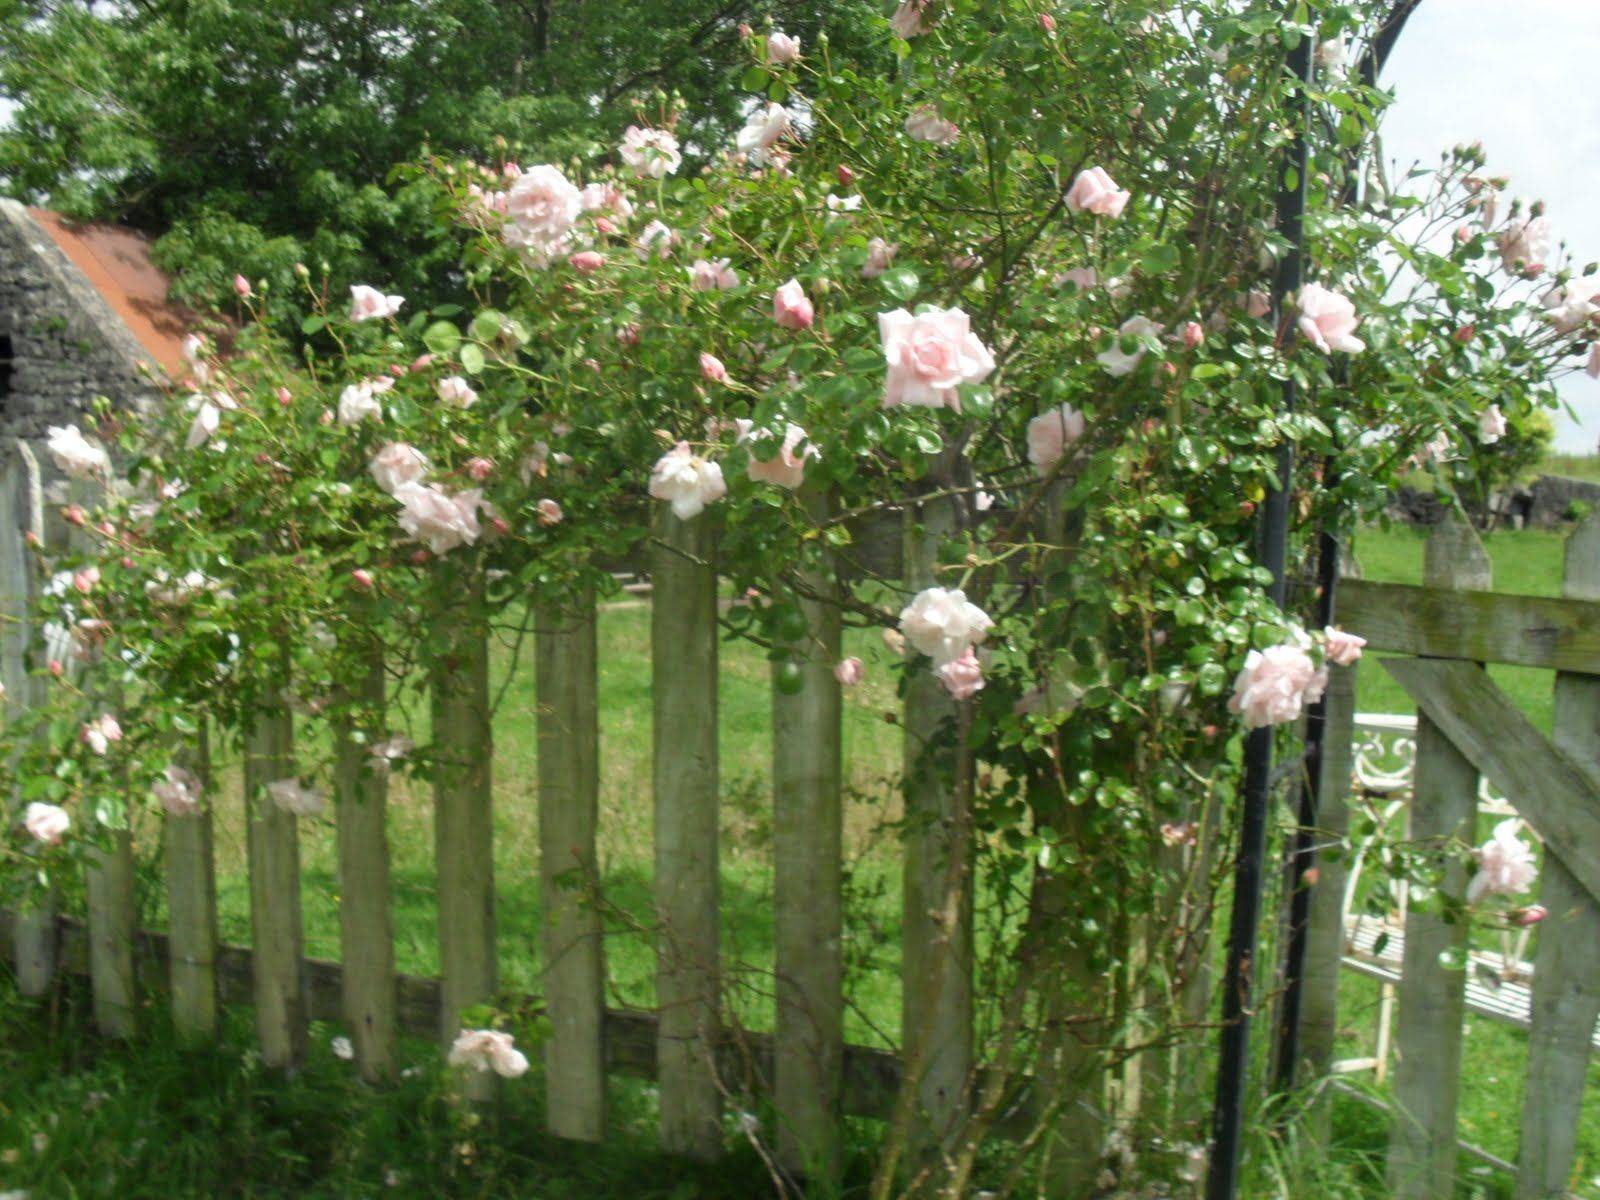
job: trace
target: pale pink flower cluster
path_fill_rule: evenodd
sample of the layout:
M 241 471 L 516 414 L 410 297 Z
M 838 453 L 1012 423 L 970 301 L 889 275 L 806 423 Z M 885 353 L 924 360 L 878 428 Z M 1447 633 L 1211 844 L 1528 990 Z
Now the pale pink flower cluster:
M 942 115 L 934 105 L 923 105 L 914 110 L 906 119 L 904 127 L 908 135 L 916 140 L 942 146 L 954 145 L 960 138 L 960 128 Z
M 881 237 L 874 237 L 868 242 L 866 259 L 861 269 L 861 277 L 868 279 L 877 278 L 889 269 L 898 251 L 898 245 L 889 243 Z
M 357 322 L 374 319 L 394 318 L 404 303 L 404 297 L 399 295 L 387 295 L 369 285 L 357 284 L 350 288 L 351 301 L 350 320 Z
M 121 726 L 115 717 L 108 713 L 104 713 L 82 726 L 81 738 L 94 755 L 101 756 L 107 754 L 111 744 L 121 741 L 124 735 Z
M 1537 862 L 1532 848 L 1516 836 L 1521 823 L 1517 818 L 1511 818 L 1496 824 L 1492 838 L 1477 850 L 1478 870 L 1468 885 L 1465 899 L 1468 904 L 1475 904 L 1492 895 L 1512 895 L 1526 892 L 1537 876 Z
M 781 327 L 796 330 L 808 328 L 813 324 L 815 315 L 813 305 L 797 279 L 791 279 L 776 290 L 773 299 L 773 320 Z
M 791 490 L 801 486 L 806 462 L 820 453 L 807 439 L 806 430 L 792 423 L 788 425 L 779 452 L 764 461 L 757 458 L 753 450 L 756 445 L 775 440 L 776 434 L 768 429 L 752 429 L 748 420 L 740 419 L 738 443 L 751 447 L 747 473 L 753 481 L 770 483 Z
M 961 308 L 934 309 L 912 314 L 903 308 L 879 314 L 880 339 L 888 368 L 883 403 L 886 408 L 902 405 L 950 408 L 961 412 L 959 385 L 979 383 L 991 373 L 996 363 L 991 353 L 971 329 L 970 318 Z
M 546 266 L 569 245 L 574 226 L 582 211 L 582 195 L 558 168 L 549 164 L 539 164 L 520 172 L 504 194 L 504 210 L 507 220 L 504 235 L 508 244 L 527 250 L 535 262 Z
M 730 290 L 739 286 L 740 278 L 738 274 L 730 265 L 730 260 L 726 258 L 717 259 L 699 259 L 686 269 L 689 275 L 692 289 L 698 291 Z
M 969 646 L 959 657 L 937 667 L 937 675 L 949 694 L 958 701 L 968 700 L 984 687 L 982 668 L 973 649 Z
M 1336 627 L 1330 626 L 1324 629 L 1324 649 L 1326 663 L 1338 666 L 1349 666 L 1359 660 L 1366 644 L 1366 639 Z
M 422 452 L 407 443 L 387 443 L 369 461 L 369 470 L 379 487 L 385 492 L 393 496 L 402 485 L 418 483 L 426 476 L 432 465 Z
M 586 213 L 597 212 L 620 221 L 627 221 L 633 214 L 634 208 L 625 191 L 614 182 L 598 181 L 587 185 L 581 190 L 580 197 L 581 209 Z M 675 139 L 672 146 L 676 149 Z
M 687 442 L 681 441 L 655 464 L 649 484 L 649 494 L 654 498 L 669 502 L 675 516 L 681 520 L 688 520 L 700 514 L 708 504 L 726 495 L 726 486 L 720 466 L 695 454 Z
M 1353 303 L 1345 296 L 1313 282 L 1301 288 L 1297 301 L 1299 330 L 1318 350 L 1325 354 L 1334 351 L 1358 353 L 1365 349 L 1365 343 L 1352 335 L 1361 321 L 1356 317 Z
M 28 834 L 41 844 L 52 845 L 59 843 L 70 828 L 72 822 L 67 812 L 59 806 L 39 802 L 29 803 L 24 813 L 23 826 Z
M 72 478 L 84 479 L 107 474 L 110 466 L 109 457 L 103 448 L 85 438 L 77 426 L 48 427 L 47 450 L 58 468 Z
M 297 778 L 286 778 L 267 783 L 267 791 L 272 801 L 280 810 L 300 817 L 314 817 L 324 812 L 328 803 L 322 793 L 316 789 L 303 786 Z
M 1524 218 L 1509 220 L 1498 236 L 1497 243 L 1503 266 L 1509 271 L 1534 276 L 1542 272 L 1551 249 L 1553 234 L 1549 217 L 1531 215 Z
M 1029 461 L 1040 475 L 1047 475 L 1061 459 L 1067 448 L 1083 436 L 1086 424 L 1083 414 L 1065 402 L 1059 407 L 1032 419 L 1029 423 L 1026 431 Z
M 659 180 L 665 176 L 676 172 L 682 161 L 678 139 L 670 130 L 630 125 L 625 131 L 618 153 L 622 161 L 638 178 Z
M 1113 344 L 1095 357 L 1106 372 L 1115 377 L 1123 377 L 1135 370 L 1147 352 L 1147 340 L 1161 336 L 1162 326 L 1140 314 L 1128 319 L 1119 327 Z M 1132 349 L 1124 349 L 1124 342 L 1131 343 Z
M 200 781 L 193 773 L 181 766 L 174 764 L 166 767 L 161 778 L 152 785 L 152 794 L 169 816 L 179 817 L 195 815 L 200 811 L 202 788 Z
M 1262 650 L 1251 650 L 1234 683 L 1234 693 L 1229 703 L 1229 710 L 1242 716 L 1246 727 L 1251 729 L 1286 723 L 1298 719 L 1304 706 L 1316 702 L 1321 696 L 1327 682 L 1327 673 L 1313 662 L 1303 637 Z
M 1098 166 L 1083 170 L 1075 179 L 1065 197 L 1066 206 L 1073 212 L 1085 212 L 1114 219 L 1121 216 L 1130 198 L 1130 192 L 1119 188 L 1104 168 Z
M 779 158 L 778 145 L 792 130 L 792 117 L 783 105 L 773 102 L 752 112 L 736 138 L 736 150 L 758 167 L 773 162 Z
M 480 534 L 478 512 L 482 503 L 482 491 L 475 489 L 452 493 L 437 485 L 409 482 L 398 485 L 391 495 L 403 508 L 397 518 L 401 528 L 414 539 L 423 543 L 434 555 L 441 555 L 460 546 L 475 544 Z
M 452 1044 L 447 1061 L 450 1066 L 467 1068 L 481 1072 L 492 1071 L 505 1078 L 516 1078 L 526 1073 L 530 1065 L 525 1055 L 516 1049 L 512 1035 L 501 1031 L 482 1029 L 463 1029 Z
M 963 590 L 931 587 L 918 593 L 900 614 L 899 631 L 914 649 L 932 658 L 936 666 L 943 666 L 960 658 L 974 646 L 984 641 L 993 622 L 981 608 L 968 601 Z

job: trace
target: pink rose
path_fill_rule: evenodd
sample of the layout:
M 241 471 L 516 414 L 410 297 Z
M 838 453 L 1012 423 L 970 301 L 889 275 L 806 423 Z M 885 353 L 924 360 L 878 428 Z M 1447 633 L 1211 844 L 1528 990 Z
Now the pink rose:
M 1365 349 L 1365 343 L 1352 335 L 1359 324 L 1353 304 L 1347 297 L 1312 282 L 1301 288 L 1297 303 L 1299 314 L 1297 325 L 1300 331 L 1317 349 L 1325 354 L 1335 350 L 1350 353 L 1359 353 Z
M 287 387 L 280 386 L 276 390 L 275 394 L 280 406 L 287 407 L 292 403 L 292 394 Z
M 1081 171 L 1074 181 L 1065 198 L 1066 205 L 1073 212 L 1088 212 L 1094 215 L 1112 218 L 1120 217 L 1130 197 L 1129 191 L 1119 189 L 1104 168 L 1094 167 Z
M 1038 19 L 1040 29 L 1047 35 L 1053 35 L 1056 30 L 1056 22 L 1054 16 L 1048 13 L 1040 13 Z
M 1298 718 L 1305 704 L 1314 703 L 1321 695 L 1326 683 L 1326 673 L 1315 666 L 1305 648 L 1299 641 L 1292 641 L 1262 650 L 1251 650 L 1234 683 L 1234 694 L 1229 703 L 1230 711 L 1242 715 L 1247 728 L 1256 728 L 1290 722 Z
M 1085 432 L 1085 419 L 1083 414 L 1068 404 L 1032 419 L 1027 426 L 1027 440 L 1029 461 L 1041 476 L 1049 474 L 1062 457 L 1067 447 L 1076 442 Z
M 1071 284 L 1075 290 L 1080 293 L 1085 292 L 1097 286 L 1098 282 L 1097 272 L 1093 268 L 1085 267 L 1075 267 L 1060 273 L 1053 280 L 1054 286 L 1061 287 Z
M 1465 897 L 1467 904 L 1475 904 L 1490 896 L 1500 894 L 1510 895 L 1526 892 L 1538 873 L 1533 850 L 1516 835 L 1521 823 L 1518 819 L 1512 818 L 1501 822 L 1495 827 L 1492 838 L 1477 851 L 1479 869 L 1469 884 Z
M 1548 911 L 1544 906 L 1537 904 L 1510 911 L 1507 916 L 1513 925 L 1524 928 L 1533 926 L 1545 920 L 1548 915 Z
M 488 478 L 495 466 L 491 460 L 481 456 L 470 459 L 465 465 L 465 469 L 468 475 L 475 481 L 481 482 Z
M 905 121 L 904 128 L 913 139 L 943 146 L 952 145 L 960 139 L 960 130 L 958 126 L 942 116 L 938 109 L 931 105 L 923 105 L 912 112 Z
M 861 277 L 868 279 L 877 278 L 890 268 L 898 249 L 898 245 L 889 243 L 881 237 L 874 237 L 868 242 L 866 259 L 861 269 Z
M 383 319 L 395 316 L 405 301 L 400 295 L 386 295 L 367 285 L 359 284 L 350 287 L 351 301 L 350 319 L 357 322 L 372 319 Z
M 100 581 L 101 575 L 97 567 L 90 566 L 76 572 L 72 580 L 74 588 L 81 594 L 89 594 Z
M 364 590 L 371 590 L 375 584 L 375 580 L 372 572 L 364 568 L 356 568 L 351 573 L 351 577 L 358 587 Z
M 807 442 L 805 430 L 797 425 L 789 423 L 781 447 L 776 455 L 763 461 L 752 452 L 748 464 L 748 475 L 753 481 L 770 483 L 791 490 L 801 486 L 806 461 L 818 455 L 817 447 Z M 771 440 L 773 435 L 768 430 L 748 430 L 738 440 L 746 444 Z
M 1520 220 L 1512 218 L 1502 230 L 1497 240 L 1503 266 L 1509 271 L 1533 276 L 1543 272 L 1552 242 L 1552 228 L 1549 219 L 1542 215 L 1532 215 Z
M 1268 293 L 1258 290 L 1251 290 L 1244 299 L 1244 308 L 1247 316 L 1254 319 L 1261 319 L 1267 317 L 1271 311 L 1271 301 Z
M 635 252 L 641 260 L 648 260 L 652 255 L 658 257 L 667 257 L 680 240 L 679 234 L 659 220 L 651 220 L 640 232 L 635 242 Z
M 631 125 L 625 130 L 618 156 L 637 178 L 658 180 L 676 171 L 682 162 L 678 139 L 669 130 Z
M 506 194 L 506 213 L 511 226 L 507 237 L 513 244 L 527 246 L 548 253 L 564 242 L 581 212 L 581 194 L 557 167 L 545 163 L 526 169 L 512 184 Z
M 436 386 L 436 393 L 439 399 L 445 403 L 461 409 L 469 408 L 478 400 L 478 395 L 463 377 L 452 375 L 439 380 Z
M 1590 276 L 1571 280 L 1565 284 L 1551 288 L 1542 299 L 1542 303 L 1557 331 L 1566 334 L 1573 333 L 1587 325 L 1600 311 L 1600 279 Z
M 1325 641 L 1325 657 L 1327 662 L 1339 666 L 1348 666 L 1360 659 L 1367 639 L 1329 625 L 1324 631 Z
M 1205 336 L 1204 328 L 1197 322 L 1192 320 L 1185 323 L 1180 332 L 1180 341 L 1186 349 L 1195 349 L 1204 342 Z
M 604 255 L 596 251 L 589 250 L 578 252 L 570 256 L 568 260 L 570 265 L 581 274 L 591 274 L 602 268 L 605 263 Z
M 624 347 L 632 347 L 637 346 L 640 340 L 640 327 L 635 323 L 629 323 L 617 328 L 615 335 L 617 342 Z
M 81 739 L 93 753 L 102 757 L 108 752 L 110 744 L 123 740 L 123 732 L 116 718 L 108 714 L 103 714 L 82 726 Z
M 398 520 L 403 530 L 413 538 L 426 544 L 428 550 L 437 556 L 459 546 L 475 544 L 480 534 L 477 515 L 481 500 L 481 491 L 473 490 L 452 494 L 437 486 L 410 483 L 399 485 L 393 494 L 402 507 Z
M 401 485 L 417 483 L 424 477 L 430 468 L 429 460 L 417 448 L 405 443 L 388 443 L 381 448 L 369 462 L 369 471 L 380 488 L 392 496 Z
M 560 523 L 564 518 L 564 513 L 560 505 L 553 499 L 545 498 L 538 501 L 535 507 L 540 524 L 549 527 Z
M 852 656 L 841 660 L 836 664 L 833 671 L 835 678 L 842 687 L 853 687 L 858 685 L 864 677 L 864 667 L 860 658 Z
M 937 674 L 941 682 L 949 694 L 958 701 L 968 700 L 984 687 L 982 669 L 973 649 L 969 646 L 961 656 L 938 667 Z
M 194 815 L 199 812 L 202 795 L 202 789 L 199 779 L 192 773 L 179 765 L 168 765 L 161 778 L 152 786 L 152 794 L 170 816 L 178 817 Z
M 774 30 L 767 38 L 766 47 L 769 61 L 775 65 L 784 66 L 797 62 L 801 56 L 801 45 L 798 39 L 779 31 Z
M 933 309 L 914 315 L 903 309 L 879 314 L 880 337 L 888 367 L 883 404 L 887 407 L 902 405 L 961 408 L 958 386 L 983 381 L 995 367 L 993 356 L 971 330 L 969 316 L 957 307 L 944 310 Z
M 728 378 L 727 369 L 720 359 L 708 353 L 702 352 L 699 357 L 700 367 L 703 378 L 708 382 L 717 383 L 724 383 Z
M 720 466 L 694 454 L 687 442 L 680 442 L 659 460 L 653 468 L 648 490 L 651 497 L 669 502 L 673 512 L 680 520 L 689 520 L 703 511 L 705 507 L 726 494 L 726 486 Z
M 36 802 L 29 804 L 24 814 L 23 827 L 39 844 L 52 845 L 59 843 L 70 827 L 71 821 L 65 810 L 55 805 Z
M 928 25 L 925 19 L 926 0 L 901 0 L 890 20 L 890 27 L 893 33 L 906 40 L 926 32 Z
M 773 319 L 780 327 L 796 330 L 808 329 L 814 322 L 814 308 L 797 279 L 791 279 L 775 291 L 773 299 Z
M 697 291 L 730 290 L 738 286 L 740 281 L 739 276 L 731 267 L 727 258 L 710 260 L 702 259 L 696 261 L 687 269 L 692 288 Z

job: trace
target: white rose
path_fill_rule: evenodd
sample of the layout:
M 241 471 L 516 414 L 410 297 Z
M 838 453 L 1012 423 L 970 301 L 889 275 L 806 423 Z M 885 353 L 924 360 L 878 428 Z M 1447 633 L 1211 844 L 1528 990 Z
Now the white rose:
M 983 641 L 993 622 L 982 609 L 968 601 L 962 590 L 932 587 L 923 590 L 901 611 L 899 629 L 914 649 L 929 656 L 940 666 L 957 660 L 971 647 Z
M 702 512 L 706 505 L 726 495 L 726 487 L 720 466 L 694 454 L 686 442 L 681 442 L 659 460 L 653 469 L 649 485 L 649 493 L 652 497 L 669 502 L 675 515 L 682 520 L 688 520 Z

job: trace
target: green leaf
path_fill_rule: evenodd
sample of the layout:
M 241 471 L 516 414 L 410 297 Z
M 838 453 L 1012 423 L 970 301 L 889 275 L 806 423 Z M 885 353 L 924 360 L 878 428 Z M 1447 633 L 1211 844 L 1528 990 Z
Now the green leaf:
M 485 355 L 482 347 L 475 343 L 468 343 L 461 348 L 459 358 L 462 366 L 469 374 L 478 375 L 485 367 Z
M 302 333 L 308 335 L 316 333 L 325 327 L 328 319 L 322 314 L 313 314 L 303 319 L 300 327 Z
M 451 355 L 461 343 L 461 334 L 456 325 L 450 321 L 440 320 L 428 326 L 422 338 L 424 344 L 430 352 L 439 355 Z
M 767 71 L 758 64 L 747 69 L 741 79 L 741 89 L 749 91 L 760 91 L 764 89 L 769 79 Z
M 909 303 L 920 289 L 920 279 L 915 271 L 907 267 L 890 269 L 880 277 L 880 286 L 891 297 L 904 303 Z

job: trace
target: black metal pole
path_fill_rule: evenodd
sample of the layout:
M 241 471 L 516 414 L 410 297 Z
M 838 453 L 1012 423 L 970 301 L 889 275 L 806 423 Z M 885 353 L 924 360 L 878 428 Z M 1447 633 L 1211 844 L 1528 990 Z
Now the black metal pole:
M 1269 812 L 1273 753 L 1273 729 L 1265 727 L 1251 731 L 1245 745 L 1243 803 L 1227 954 L 1207 1200 L 1234 1200 L 1237 1189 L 1246 1088 L 1249 1072 L 1251 1015 Z M 1292 337 L 1285 313 L 1288 298 L 1303 285 L 1303 241 L 1310 124 L 1309 90 L 1315 44 L 1314 28 L 1303 33 L 1289 56 L 1287 67 L 1297 83 L 1289 118 L 1295 134 L 1280 167 L 1276 222 L 1289 247 L 1277 266 L 1272 288 L 1272 312 L 1281 341 Z M 1271 573 L 1270 598 L 1281 607 L 1286 601 L 1289 503 L 1292 488 L 1293 446 L 1285 440 L 1276 453 L 1276 485 L 1267 492 L 1258 521 L 1259 561 Z M 1298 395 L 1292 376 L 1282 383 L 1283 412 L 1293 413 Z
M 1315 844 L 1321 804 L 1321 770 L 1326 732 L 1326 702 L 1320 699 L 1308 712 L 1304 776 L 1300 784 L 1297 824 L 1286 875 L 1290 909 L 1284 970 L 1284 991 L 1279 1010 L 1274 1079 L 1277 1092 L 1286 1094 L 1294 1088 L 1298 1068 L 1305 964 L 1309 939 L 1310 890 L 1305 883 L 1306 874 L 1316 862 Z M 1318 566 L 1317 628 L 1331 625 L 1335 619 L 1341 550 L 1336 516 L 1319 531 Z M 1362 83 L 1372 88 L 1407 21 L 1421 0 L 1398 0 L 1371 40 L 1360 64 Z M 1346 176 L 1338 201 L 1342 207 L 1358 202 L 1359 155 L 1352 154 L 1346 162 Z M 1334 481 L 1332 462 L 1325 464 L 1330 486 Z M 1337 375 L 1344 375 L 1342 362 Z

